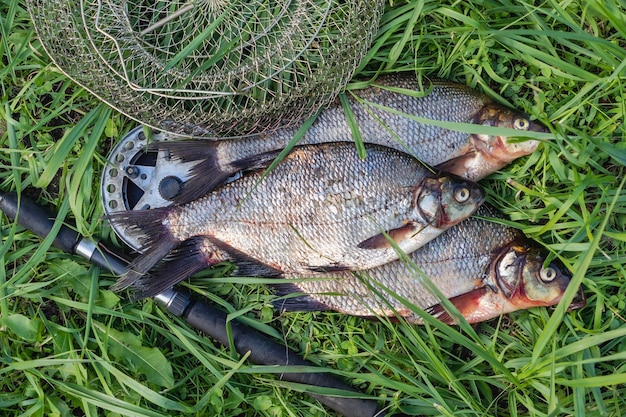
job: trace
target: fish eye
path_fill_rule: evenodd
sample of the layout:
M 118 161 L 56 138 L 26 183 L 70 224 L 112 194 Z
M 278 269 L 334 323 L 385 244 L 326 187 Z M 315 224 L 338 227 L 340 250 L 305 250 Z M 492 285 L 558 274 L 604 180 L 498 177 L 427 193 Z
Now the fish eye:
M 543 268 L 540 272 L 540 277 L 542 281 L 546 282 L 550 282 L 554 280 L 557 276 L 557 272 L 554 268 L 550 267 L 546 267 L 548 268 Z
M 456 201 L 460 203 L 464 203 L 468 201 L 470 197 L 470 192 L 468 188 L 464 187 L 463 187 L 456 190 L 455 189 L 454 197 Z
M 514 129 L 519 130 L 528 130 L 530 125 L 530 123 L 527 119 L 523 118 L 517 118 L 516 120 L 515 118 L 513 125 Z

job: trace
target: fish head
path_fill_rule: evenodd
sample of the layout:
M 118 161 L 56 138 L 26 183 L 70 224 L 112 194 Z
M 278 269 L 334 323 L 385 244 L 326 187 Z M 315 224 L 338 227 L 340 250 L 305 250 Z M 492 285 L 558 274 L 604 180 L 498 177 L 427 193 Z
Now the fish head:
M 453 175 L 445 175 L 426 178 L 417 190 L 414 204 L 415 209 L 426 222 L 438 228 L 448 228 L 458 223 L 473 214 L 484 201 L 485 195 L 481 188 L 473 182 Z
M 460 296 L 455 297 L 450 300 L 457 308 L 469 323 L 475 323 L 494 318 L 507 313 L 534 307 L 555 305 L 560 301 L 570 281 L 570 276 L 558 261 L 554 261 L 545 266 L 546 257 L 542 252 L 526 243 L 513 242 L 497 252 L 485 277 L 483 286 Z M 438 317 L 448 324 L 455 323 L 456 319 L 437 308 Z M 574 302 L 569 309 L 584 307 L 584 293 L 583 301 Z
M 571 279 L 571 276 L 559 262 L 555 260 L 545 266 L 545 256 L 537 249 L 531 249 L 528 254 L 522 274 L 523 297 L 516 301 L 534 306 L 550 306 L 559 302 Z
M 437 168 L 476 181 L 483 178 L 507 165 L 516 159 L 534 152 L 541 141 L 532 139 L 514 138 L 501 135 L 470 134 L 468 150 L 464 155 L 440 164 Z M 532 121 L 526 114 L 495 103 L 488 103 L 475 116 L 472 123 L 487 126 L 520 130 L 520 137 L 524 137 L 524 132 L 535 132 L 548 133 L 549 131 L 545 126 L 536 121 Z
M 507 250 L 499 256 L 492 270 L 492 274 L 495 278 L 497 289 L 506 300 L 507 312 L 539 306 L 552 306 L 560 301 L 570 281 L 571 277 L 557 260 L 545 265 L 546 257 L 541 250 L 524 244 L 514 244 L 509 246 Z
M 533 139 L 515 139 L 500 135 L 491 135 L 473 134 L 471 139 L 474 147 L 486 162 L 491 160 L 491 165 L 502 167 L 508 164 L 518 158 L 529 154 L 535 151 L 540 142 Z M 513 129 L 520 131 L 520 136 L 524 136 L 524 132 L 533 132 L 548 133 L 549 131 L 545 126 L 536 121 L 531 121 L 527 114 L 493 103 L 489 103 L 476 116 L 474 123 L 494 127 Z

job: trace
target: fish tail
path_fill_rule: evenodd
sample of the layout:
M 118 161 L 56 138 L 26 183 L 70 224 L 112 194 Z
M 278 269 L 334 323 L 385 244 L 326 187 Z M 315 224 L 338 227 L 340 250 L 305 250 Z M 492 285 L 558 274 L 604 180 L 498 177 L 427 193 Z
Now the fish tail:
M 173 203 L 180 205 L 200 198 L 226 182 L 230 178 L 239 173 L 249 172 L 267 168 L 281 152 L 279 151 L 270 151 L 233 161 L 221 161 L 218 150 L 219 142 L 208 140 L 182 140 L 180 141 L 157 141 L 150 145 L 149 150 L 163 151 L 172 158 L 185 162 L 198 162 L 190 169 L 189 176 L 183 184 L 178 195 L 173 198 Z
M 248 157 L 237 160 L 230 163 L 231 166 L 238 171 L 245 172 L 249 172 L 263 169 L 267 169 L 276 158 L 281 154 L 282 150 L 276 150 L 274 151 L 270 151 L 258 154 Z
M 219 159 L 217 150 L 219 145 L 217 141 L 205 140 L 181 140 L 179 141 L 156 141 L 151 144 L 149 149 L 154 150 L 163 151 L 172 158 L 185 162 L 197 162 L 191 169 L 189 173 L 189 177 L 184 183 L 181 190 L 178 195 L 174 197 L 173 202 L 178 205 L 187 203 L 197 199 L 205 195 L 223 183 L 230 177 L 237 173 L 238 169 L 232 166 L 228 163 L 222 163 Z
M 165 260 L 158 265 L 150 274 L 141 275 L 132 285 L 136 291 L 130 299 L 134 301 L 144 298 L 154 296 L 202 270 L 215 265 L 223 261 L 234 261 L 237 265 L 237 276 L 254 276 L 277 277 L 282 273 L 262 263 L 209 236 L 195 236 L 182 242 L 171 251 Z
M 225 253 L 211 246 L 207 240 L 201 236 L 197 236 L 184 241 L 174 248 L 167 257 L 165 261 L 160 263 L 150 274 L 145 274 L 139 277 L 133 284 L 133 288 L 136 290 L 131 297 L 132 302 L 144 298 L 154 296 L 158 294 L 198 272 L 229 258 Z
M 119 278 L 117 282 L 112 285 L 111 290 L 116 291 L 122 290 L 134 285 L 136 281 L 142 277 L 155 265 L 165 257 L 179 242 L 172 234 L 163 221 L 172 210 L 172 208 L 159 208 L 148 210 L 131 210 L 112 214 L 104 217 L 113 224 L 120 226 L 132 231 L 137 231 L 143 235 L 141 242 L 142 246 L 140 250 L 143 253 L 128 265 L 128 271 Z

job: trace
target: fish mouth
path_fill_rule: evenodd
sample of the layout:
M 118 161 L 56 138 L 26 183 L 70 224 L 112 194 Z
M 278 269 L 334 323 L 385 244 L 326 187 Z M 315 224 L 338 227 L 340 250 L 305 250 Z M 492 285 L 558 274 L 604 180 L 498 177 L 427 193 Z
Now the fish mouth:
M 533 139 L 515 139 L 504 136 L 471 135 L 471 140 L 476 153 L 480 155 L 484 160 L 499 168 L 504 166 L 516 159 L 530 154 L 536 150 L 540 141 Z
M 495 139 L 493 149 L 493 156 L 498 159 L 506 162 L 510 162 L 515 159 L 530 154 L 536 150 L 540 142 L 534 139 L 512 139 L 508 137 L 498 136 Z
M 478 181 L 495 172 L 503 168 L 516 159 L 534 152 L 540 143 L 534 140 L 527 140 L 511 142 L 507 142 L 508 137 L 498 136 L 470 135 L 471 149 L 464 154 L 448 160 L 436 166 L 435 168 L 444 172 L 456 175 L 463 178 L 474 181 Z
M 579 287 L 577 294 L 574 298 L 569 305 L 566 310 L 568 312 L 581 309 L 586 306 L 586 295 L 582 287 Z M 569 284 L 569 282 L 564 286 L 559 286 L 560 294 L 556 297 L 555 297 L 548 302 L 534 302 L 531 300 L 527 299 L 527 301 L 534 305 L 541 306 L 554 306 L 560 302 L 566 289 Z

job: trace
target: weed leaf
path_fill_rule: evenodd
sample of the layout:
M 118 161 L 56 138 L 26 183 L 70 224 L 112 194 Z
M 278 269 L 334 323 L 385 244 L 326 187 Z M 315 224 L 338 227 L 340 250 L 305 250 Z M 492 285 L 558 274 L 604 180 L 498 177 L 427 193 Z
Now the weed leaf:
M 16 335 L 22 339 L 31 342 L 36 341 L 38 336 L 41 325 L 40 319 L 35 318 L 31 319 L 21 314 L 12 314 L 5 318 L 5 325 Z
M 103 325 L 94 321 L 94 326 L 101 335 L 107 339 L 109 353 L 118 361 L 126 364 L 133 371 L 145 375 L 148 381 L 156 385 L 167 388 L 173 388 L 174 382 L 172 367 L 163 354 L 158 348 L 150 348 L 143 346 L 141 337 L 127 332 L 121 332 Z

